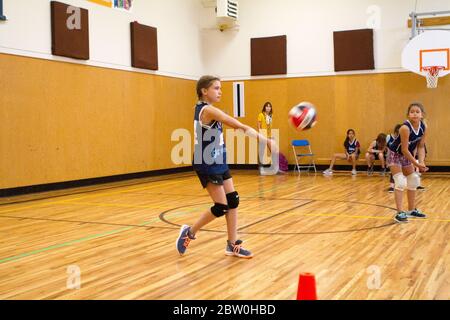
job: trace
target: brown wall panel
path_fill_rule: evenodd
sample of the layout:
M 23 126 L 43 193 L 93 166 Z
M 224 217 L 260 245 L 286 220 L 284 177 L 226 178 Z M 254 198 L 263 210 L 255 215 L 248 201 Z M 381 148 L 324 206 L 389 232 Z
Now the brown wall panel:
M 286 74 L 287 72 L 287 37 L 285 36 L 280 36 L 260 38 L 251 38 L 251 76 Z
M 130 23 L 131 33 L 131 48 L 132 66 L 138 68 L 153 70 L 158 70 L 158 57 L 157 34 L 157 28 L 140 24 L 137 22 Z
M 374 69 L 373 29 L 362 29 L 360 30 L 354 30 L 334 32 L 334 51 L 335 71 L 371 70 Z
M 83 60 L 89 60 L 89 23 L 88 10 L 79 8 L 79 22 L 75 17 L 77 13 L 73 10 L 69 10 L 75 8 L 57 1 L 51 1 L 51 19 L 52 41 L 52 54 L 55 55 L 73 58 Z

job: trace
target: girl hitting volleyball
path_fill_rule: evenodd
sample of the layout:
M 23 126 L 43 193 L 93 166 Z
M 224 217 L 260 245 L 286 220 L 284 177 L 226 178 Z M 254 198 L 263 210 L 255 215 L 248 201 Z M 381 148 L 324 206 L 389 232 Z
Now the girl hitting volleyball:
M 226 160 L 226 148 L 224 142 L 222 124 L 223 123 L 235 129 L 241 130 L 248 136 L 259 139 L 264 143 L 270 145 L 272 152 L 277 153 L 278 149 L 274 141 L 265 137 L 252 128 L 229 116 L 212 105 L 220 101 L 222 92 L 220 79 L 212 76 L 202 76 L 197 83 L 197 93 L 199 100 L 196 104 L 194 118 L 195 140 L 193 166 L 203 187 L 207 190 L 214 203 L 212 207 L 202 214 L 198 220 L 191 226 L 187 225 L 182 226 L 175 245 L 180 255 L 184 254 L 190 242 L 195 239 L 198 231 L 204 226 L 217 218 L 224 216 L 226 221 L 228 238 L 225 249 L 225 254 L 242 258 L 252 258 L 252 253 L 242 247 L 242 240 L 237 240 L 237 210 L 239 203 L 239 196 L 234 188 L 233 181 Z
M 323 172 L 323 174 L 328 175 L 332 175 L 333 171 L 332 170 L 336 159 L 344 159 L 352 163 L 352 172 L 351 170 L 352 175 L 357 175 L 356 168 L 356 160 L 358 159 L 360 152 L 360 145 L 359 141 L 355 138 L 355 131 L 352 129 L 347 129 L 347 136 L 344 142 L 345 153 L 337 153 L 333 155 L 331 160 L 330 167 Z
M 381 175 L 384 175 L 386 171 L 385 162 L 385 153 L 387 148 L 386 143 L 386 134 L 380 133 L 374 141 L 370 145 L 365 156 L 368 166 L 368 172 L 367 170 L 368 175 L 373 174 L 374 168 L 374 164 L 375 160 L 379 159 L 381 163 Z
M 399 129 L 399 136 L 389 143 L 388 147 L 390 151 L 387 159 L 387 163 L 393 176 L 395 188 L 395 198 L 397 213 L 394 219 L 400 223 L 408 222 L 408 217 L 421 218 L 426 218 L 426 215 L 417 209 L 415 201 L 417 187 L 420 186 L 420 177 L 415 171 L 414 167 L 418 168 L 420 172 L 424 172 L 428 170 L 424 162 L 425 156 L 425 143 L 427 128 L 422 120 L 425 111 L 421 103 L 416 102 L 409 105 L 407 112 L 407 119 Z M 407 188 L 408 206 L 408 212 L 403 211 L 403 191 Z M 418 161 L 414 158 L 413 153 L 417 147 Z

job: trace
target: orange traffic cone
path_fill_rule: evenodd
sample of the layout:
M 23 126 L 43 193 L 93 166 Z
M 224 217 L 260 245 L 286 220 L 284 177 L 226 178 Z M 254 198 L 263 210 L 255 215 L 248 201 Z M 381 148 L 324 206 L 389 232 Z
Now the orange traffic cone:
M 310 273 L 301 273 L 299 277 L 299 280 L 297 296 L 297 300 L 317 300 L 316 286 L 315 275 Z

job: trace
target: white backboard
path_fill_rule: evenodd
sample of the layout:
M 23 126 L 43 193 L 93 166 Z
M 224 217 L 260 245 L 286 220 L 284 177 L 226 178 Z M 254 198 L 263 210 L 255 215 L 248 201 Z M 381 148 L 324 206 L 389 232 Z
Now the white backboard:
M 437 66 L 444 67 L 444 69 L 440 71 L 439 76 L 441 77 L 450 73 L 450 31 L 432 30 L 434 31 L 426 31 L 415 37 L 407 44 L 402 53 L 402 67 L 423 76 L 427 74 L 423 69 L 423 67 Z

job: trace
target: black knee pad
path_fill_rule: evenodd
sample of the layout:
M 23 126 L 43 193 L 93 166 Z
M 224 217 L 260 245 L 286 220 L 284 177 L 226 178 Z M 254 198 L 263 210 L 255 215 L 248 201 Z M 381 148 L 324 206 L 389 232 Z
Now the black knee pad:
M 212 214 L 217 217 L 220 217 L 228 213 L 229 207 L 230 206 L 218 203 L 215 203 L 215 204 L 211 209 Z
M 227 201 L 228 205 L 230 209 L 234 209 L 238 207 L 239 205 L 239 197 L 238 192 L 235 191 L 227 194 L 226 193 Z

